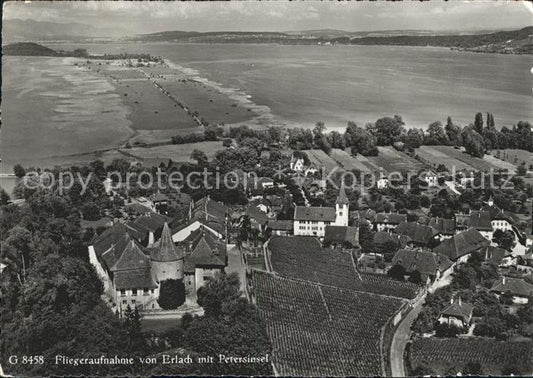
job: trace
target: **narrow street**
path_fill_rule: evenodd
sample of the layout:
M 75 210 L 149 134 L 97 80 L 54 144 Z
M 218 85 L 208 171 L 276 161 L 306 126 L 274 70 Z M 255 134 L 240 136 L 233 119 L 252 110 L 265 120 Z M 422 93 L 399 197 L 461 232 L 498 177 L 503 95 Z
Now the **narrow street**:
M 393 337 L 391 348 L 391 371 L 393 377 L 403 377 L 407 375 L 404 368 L 404 352 L 411 333 L 411 326 L 422 309 L 422 304 L 424 303 L 426 295 L 423 295 L 416 303 L 412 310 L 402 319 Z
M 233 244 L 228 244 L 227 247 L 228 260 L 228 264 L 225 270 L 227 274 L 232 273 L 237 273 L 240 280 L 241 290 L 244 294 L 245 290 L 246 275 L 245 277 L 246 268 L 243 262 L 241 252 L 237 246 Z

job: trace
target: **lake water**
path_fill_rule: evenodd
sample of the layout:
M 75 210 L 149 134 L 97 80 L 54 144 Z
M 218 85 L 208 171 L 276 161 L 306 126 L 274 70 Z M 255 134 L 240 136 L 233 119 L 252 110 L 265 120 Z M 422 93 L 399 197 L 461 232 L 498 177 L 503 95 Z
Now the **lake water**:
M 344 128 L 349 119 L 361 125 L 386 115 L 401 114 L 408 127 L 424 127 L 436 120 L 445 121 L 448 115 L 462 125 L 472 122 L 476 111 L 493 112 L 498 126 L 515 124 L 520 120 L 533 121 L 531 96 L 533 76 L 530 71 L 533 61 L 530 55 L 518 56 L 461 52 L 438 48 L 371 46 L 291 46 L 265 45 L 219 45 L 159 43 L 155 44 L 88 44 L 84 45 L 48 44 L 53 48 L 73 49 L 80 46 L 93 53 L 141 52 L 164 57 L 191 76 L 202 80 L 258 105 L 273 124 L 297 125 L 311 127 L 318 121 L 323 121 L 329 129 Z M 25 157 L 36 158 L 44 149 L 62 153 L 70 137 L 62 129 L 60 133 L 47 122 L 34 121 L 33 130 L 47 128 L 37 133 L 48 135 L 46 147 L 39 147 L 40 140 L 32 140 L 23 148 L 19 143 L 15 149 L 25 148 Z M 126 128 L 121 122 L 122 113 L 118 113 L 114 122 L 107 122 L 109 130 L 104 145 L 124 138 Z M 26 140 L 28 131 L 24 129 L 19 132 L 16 121 L 6 122 L 2 134 L 3 146 L 11 141 L 5 130 L 15 130 L 20 141 Z M 84 135 L 83 150 L 101 148 L 102 139 Z M 2 110 L 5 118 L 14 102 L 9 97 Z M 66 139 L 62 143 L 48 144 L 53 137 Z M 4 98 L 17 95 L 17 89 L 4 93 Z M 35 97 L 35 106 L 40 106 L 39 97 Z M 7 75 L 16 75 L 7 67 Z M 28 117 L 33 108 L 27 105 Z

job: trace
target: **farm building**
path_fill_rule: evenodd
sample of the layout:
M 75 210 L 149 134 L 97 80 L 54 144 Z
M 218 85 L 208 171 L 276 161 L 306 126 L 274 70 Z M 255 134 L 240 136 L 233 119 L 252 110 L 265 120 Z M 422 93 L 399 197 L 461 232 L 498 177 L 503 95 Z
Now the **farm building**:
M 502 276 L 498 281 L 496 281 L 493 285 L 490 290 L 490 291 L 495 293 L 497 296 L 510 292 L 513 296 L 513 302 L 517 304 L 524 304 L 528 303 L 529 297 L 533 295 L 533 285 L 529 284 L 523 279 Z
M 470 254 L 475 251 L 479 251 L 484 247 L 490 244 L 488 240 L 484 238 L 482 234 L 473 228 L 471 228 L 453 236 L 453 237 L 445 240 L 433 250 L 433 252 L 447 256 L 450 260 L 463 262 L 467 260 Z
M 407 217 L 406 214 L 392 213 L 377 213 L 374 222 L 375 227 L 377 231 L 388 231 L 392 230 L 398 226 L 399 224 L 407 221 Z
M 430 226 L 423 225 L 415 222 L 401 222 L 392 232 L 402 235 L 406 236 L 410 238 L 409 244 L 416 246 L 422 247 L 430 245 L 438 239 L 440 234 L 436 229 Z
M 412 249 L 400 249 L 394 256 L 392 260 L 392 265 L 401 265 L 409 274 L 416 270 L 420 273 L 423 281 L 432 281 L 439 278 L 442 274 L 445 271 L 451 267 L 452 263 L 448 257 L 444 255 L 440 255 L 432 252 Z

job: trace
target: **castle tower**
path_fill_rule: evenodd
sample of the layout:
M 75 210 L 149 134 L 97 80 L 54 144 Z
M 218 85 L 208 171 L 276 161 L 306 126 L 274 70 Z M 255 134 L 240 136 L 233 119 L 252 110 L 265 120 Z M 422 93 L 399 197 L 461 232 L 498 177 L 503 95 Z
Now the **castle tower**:
M 161 282 L 168 279 L 183 279 L 184 259 L 184 255 L 183 251 L 174 245 L 170 229 L 167 223 L 165 223 L 162 232 L 159 245 L 152 250 L 150 258 L 151 262 L 152 272 L 157 282 Z
M 349 220 L 349 201 L 346 194 L 345 189 L 344 182 L 341 182 L 341 186 L 339 191 L 339 195 L 336 201 L 335 207 L 336 213 L 336 218 L 335 225 L 340 226 L 348 226 Z

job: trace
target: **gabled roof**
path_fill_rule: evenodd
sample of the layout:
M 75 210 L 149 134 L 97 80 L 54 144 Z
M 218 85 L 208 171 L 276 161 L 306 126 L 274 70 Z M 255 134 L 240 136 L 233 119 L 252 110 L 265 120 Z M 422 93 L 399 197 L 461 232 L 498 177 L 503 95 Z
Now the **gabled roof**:
M 273 230 L 280 231 L 291 231 L 293 230 L 294 222 L 290 220 L 269 220 L 267 224 L 268 227 Z
M 222 268 L 226 265 L 225 246 L 223 246 L 213 237 L 208 234 L 204 234 L 199 237 L 197 241 L 193 242 L 193 246 L 192 253 L 187 257 L 186 255 L 184 267 L 185 272 L 192 273 L 196 267 L 214 266 Z
M 411 239 L 409 236 L 398 234 L 391 233 L 386 231 L 379 231 L 374 233 L 373 240 L 374 244 L 383 244 L 389 242 L 393 242 L 397 244 L 402 248 L 406 246 Z
M 376 219 L 377 214 L 374 210 L 370 209 L 366 209 L 366 210 L 358 210 L 359 218 L 368 220 L 369 221 L 373 223 Z
M 490 291 L 494 291 L 500 293 L 504 293 L 508 291 L 515 296 L 526 297 L 533 295 L 533 285 L 529 284 L 523 279 L 508 277 L 500 277 L 500 279 L 494 283 Z
M 212 200 L 208 197 L 204 197 L 194 203 L 191 214 L 191 219 L 203 219 L 209 221 L 215 221 L 220 223 L 224 223 L 226 219 L 226 215 L 229 213 L 229 209 L 221 203 Z
M 135 237 L 140 240 L 144 239 L 150 232 L 156 232 L 163 227 L 165 223 L 171 221 L 171 219 L 163 215 L 152 212 L 140 216 L 132 222 L 127 222 L 127 227 L 131 229 L 132 235 L 135 234 Z
M 455 232 L 455 220 L 451 219 L 448 219 L 440 217 L 432 217 L 428 219 L 427 225 L 432 227 L 434 228 L 442 234 L 447 235 L 453 235 Z
M 150 262 L 149 258 L 145 255 L 141 248 L 135 240 L 130 240 L 119 258 L 116 262 L 111 268 L 112 272 L 120 271 L 137 269 L 146 268 L 150 269 Z
M 294 214 L 294 221 L 328 221 L 332 222 L 336 220 L 336 212 L 334 208 L 326 207 L 314 207 L 296 206 Z
M 339 226 L 331 226 L 327 225 L 325 229 L 324 243 L 346 243 L 351 245 L 355 247 L 359 245 L 358 236 L 358 231 L 357 227 Z
M 128 232 L 128 230 L 124 224 L 120 223 L 116 223 L 116 224 L 109 228 L 104 231 L 101 235 L 97 236 L 92 240 L 92 244 L 97 255 L 99 257 L 105 252 L 109 250 L 118 240 Z
M 174 245 L 171 232 L 167 222 L 166 224 L 165 222 L 158 246 L 152 249 L 150 257 L 152 261 L 163 262 L 168 262 L 177 261 L 184 258 L 183 251 Z
M 150 269 L 133 269 L 135 270 L 120 271 L 115 273 L 113 281 L 117 290 L 126 289 L 142 289 L 147 288 L 152 289 L 158 287 L 154 280 L 151 273 Z
M 155 202 L 168 201 L 169 198 L 164 194 L 160 192 L 154 194 L 152 200 Z
M 408 249 L 400 249 L 394 256 L 392 260 L 392 264 L 398 264 L 404 267 L 408 273 L 417 270 L 422 274 L 432 276 L 436 275 L 437 270 L 438 271 L 442 272 L 448 269 L 452 264 L 452 263 L 448 257 L 444 255 L 439 255 L 433 252 Z
M 376 213 L 375 223 L 395 224 L 397 225 L 408 220 L 406 214 L 392 213 Z
M 143 205 L 138 203 L 133 203 L 125 206 L 126 211 L 132 212 L 140 214 L 144 214 L 152 212 L 152 210 L 146 206 Z
M 472 228 L 457 234 L 450 238 L 443 241 L 440 245 L 433 249 L 433 252 L 445 255 L 453 261 L 463 256 L 490 244 L 490 242 L 481 235 L 477 230 Z
M 435 236 L 439 234 L 437 230 L 432 227 L 424 225 L 414 222 L 401 222 L 394 230 L 394 232 L 403 235 L 410 237 L 413 242 L 421 244 L 427 244 Z
M 458 318 L 462 319 L 465 323 L 469 322 L 472 316 L 473 310 L 473 305 L 469 303 L 463 302 L 459 299 L 454 301 L 444 309 L 440 314 L 442 316 L 449 316 Z

